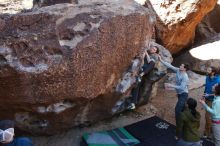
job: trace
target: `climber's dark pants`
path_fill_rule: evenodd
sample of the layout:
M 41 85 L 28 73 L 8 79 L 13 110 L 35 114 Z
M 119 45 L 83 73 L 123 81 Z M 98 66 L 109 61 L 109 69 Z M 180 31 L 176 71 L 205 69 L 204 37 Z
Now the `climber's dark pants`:
M 141 72 L 144 72 L 144 77 L 143 75 L 142 79 L 140 83 L 137 83 L 136 87 L 133 88 L 131 92 L 132 96 L 131 104 L 132 103 L 138 104 L 138 103 L 140 100 L 141 95 L 144 89 L 143 89 L 145 81 L 145 79 L 149 73 L 150 71 L 154 69 L 155 63 L 154 61 L 151 61 L 147 64 L 143 65 L 142 69 L 143 71 Z

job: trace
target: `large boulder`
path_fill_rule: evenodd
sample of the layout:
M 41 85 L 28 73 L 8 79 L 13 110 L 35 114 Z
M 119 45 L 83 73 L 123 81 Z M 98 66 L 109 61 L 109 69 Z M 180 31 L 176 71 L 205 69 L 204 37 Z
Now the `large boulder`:
M 134 2 L 129 0 L 113 0 L 106 3 L 96 3 L 84 5 L 60 4 L 41 8 L 32 12 L 22 13 L 14 15 L 0 15 L 1 20 L 0 31 L 0 100 L 1 104 L 0 111 L 0 119 L 14 119 L 21 129 L 27 130 L 34 133 L 53 133 L 58 132 L 62 129 L 89 123 L 112 116 L 111 110 L 116 102 L 123 94 L 117 93 L 116 88 L 127 69 L 128 69 L 134 57 L 141 54 L 144 44 L 149 43 L 155 19 L 149 10 Z
M 188 46 L 192 43 L 194 39 L 195 31 L 197 25 L 207 13 L 213 9 L 216 4 L 217 0 L 209 1 L 211 0 L 193 0 L 189 1 L 175 0 L 160 0 L 162 1 L 149 0 L 148 2 L 147 0 L 145 6 L 154 10 L 157 15 L 157 20 L 155 32 L 156 34 L 157 42 L 158 42 L 164 46 L 169 50 L 170 50 L 172 54 L 177 53 Z

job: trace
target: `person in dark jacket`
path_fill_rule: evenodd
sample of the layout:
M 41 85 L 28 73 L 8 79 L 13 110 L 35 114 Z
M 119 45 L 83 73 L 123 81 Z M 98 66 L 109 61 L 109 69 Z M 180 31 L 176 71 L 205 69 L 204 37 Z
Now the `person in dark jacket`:
M 207 68 L 207 73 L 205 85 L 204 95 L 206 104 L 211 107 L 214 97 L 214 94 L 212 88 L 216 83 L 220 83 L 220 77 L 217 73 L 217 69 L 214 67 L 211 67 Z M 209 137 L 207 138 L 211 138 L 211 117 L 210 113 L 206 111 L 205 118 L 206 124 L 205 122 L 205 127 L 204 138 Z
M 184 110 L 180 115 L 177 122 L 176 137 L 178 140 L 176 146 L 201 146 L 200 136 L 199 135 L 200 119 L 201 117 L 199 112 L 197 112 L 196 108 L 197 104 L 196 100 L 192 98 L 188 98 L 186 104 L 186 106 Z
M 14 121 L 10 120 L 3 120 L 1 121 L 0 122 L 0 146 L 33 146 L 33 145 L 30 139 L 29 139 L 25 137 L 14 138 Z
M 149 50 L 145 50 L 144 57 L 144 61 L 143 65 L 139 74 L 139 76 L 137 76 L 137 82 L 138 82 L 137 86 L 132 89 L 132 100 L 130 104 L 128 105 L 128 109 L 135 109 L 135 104 L 137 104 L 138 103 L 140 99 L 140 95 L 143 89 L 144 84 L 146 76 L 153 70 L 155 66 L 155 62 L 158 60 L 159 48 L 155 46 L 152 46 Z

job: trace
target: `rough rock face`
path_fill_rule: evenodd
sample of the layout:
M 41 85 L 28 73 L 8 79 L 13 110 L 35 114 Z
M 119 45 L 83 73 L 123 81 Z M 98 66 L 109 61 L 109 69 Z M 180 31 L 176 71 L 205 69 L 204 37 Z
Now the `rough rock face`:
M 145 42 L 149 42 L 152 34 L 152 30 L 155 19 L 151 13 L 143 7 L 132 1 L 122 0 L 118 1 L 116 0 L 108 3 L 104 3 L 85 5 L 59 4 L 55 6 L 45 7 L 34 11 L 10 16 L 6 15 L 1 15 L 0 36 L 0 100 L 1 104 L 0 111 L 0 118 L 15 119 L 20 128 L 36 133 L 50 133 L 57 132 L 61 129 L 88 123 L 112 116 L 111 110 L 115 103 L 122 95 L 116 92 L 116 87 L 125 72 L 130 65 L 134 57 L 140 54 Z
M 219 24 L 220 20 L 220 1 L 218 0 L 218 2 L 213 10 L 206 15 L 198 26 L 197 25 L 196 31 L 195 42 L 198 43 L 199 43 L 199 41 L 206 39 L 213 36 L 217 33 L 220 33 L 220 28 Z
M 160 1 L 150 0 L 146 2 L 145 6 L 150 8 L 155 11 L 157 15 L 156 32 L 156 39 L 157 37 L 159 43 L 160 43 L 171 51 L 171 53 L 177 53 L 182 49 L 186 47 L 192 43 L 194 39 L 195 30 L 196 26 L 209 11 L 213 9 L 217 1 L 218 0 L 209 1 L 211 0 L 193 0 L 189 1 L 175 0 L 162 0 Z
M 33 0 L 33 7 L 36 8 L 47 6 L 58 4 L 65 3 L 70 3 L 77 4 L 78 2 L 78 0 Z
M 196 48 L 192 48 L 191 50 L 183 54 L 182 54 L 176 58 L 175 57 L 174 64 L 177 65 L 181 64 L 181 62 L 186 62 L 190 64 L 192 70 L 202 73 L 206 73 L 207 69 L 207 67 L 212 66 L 218 67 L 219 68 L 220 61 L 220 57 L 218 52 L 219 48 L 220 40 L 220 34 L 216 34 L 216 35 L 205 40 L 199 43 Z M 195 49 L 198 51 L 193 53 L 196 54 L 198 58 L 195 58 L 190 52 L 194 51 L 192 50 Z

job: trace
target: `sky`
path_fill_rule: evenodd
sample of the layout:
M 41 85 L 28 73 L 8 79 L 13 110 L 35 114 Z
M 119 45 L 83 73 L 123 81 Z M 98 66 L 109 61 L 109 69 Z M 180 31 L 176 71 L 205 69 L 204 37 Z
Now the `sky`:
M 190 54 L 194 57 L 202 60 L 219 59 L 220 59 L 220 41 L 216 41 L 216 42 L 209 43 L 204 45 L 202 45 L 198 47 L 196 47 L 190 50 Z
M 145 5 L 144 4 L 146 0 L 134 0 L 137 2 L 141 4 L 141 5 Z

